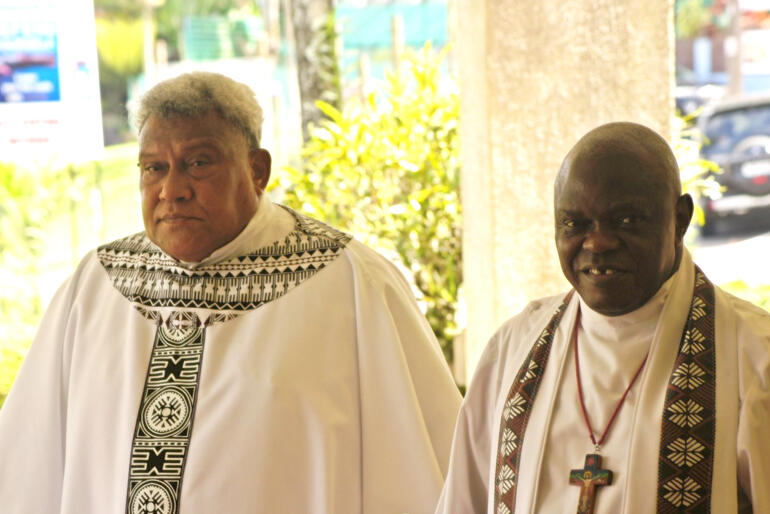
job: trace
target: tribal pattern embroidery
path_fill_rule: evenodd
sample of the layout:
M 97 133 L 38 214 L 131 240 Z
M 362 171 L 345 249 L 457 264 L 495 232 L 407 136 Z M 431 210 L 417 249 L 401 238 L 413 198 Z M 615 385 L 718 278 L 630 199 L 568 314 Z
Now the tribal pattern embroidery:
M 715 354 L 714 287 L 696 266 L 695 287 L 689 314 L 666 395 L 662 428 L 658 477 L 658 495 L 657 512 L 662 514 L 673 513 L 710 513 L 715 437 L 716 359 Z
M 662 514 L 675 513 L 706 514 L 710 512 L 715 436 L 715 403 L 716 379 L 714 287 L 700 269 L 696 267 L 693 297 L 674 368 L 671 375 L 665 401 L 659 463 L 657 512 Z M 520 451 L 529 416 L 547 360 L 554 332 L 560 321 L 569 298 L 564 301 L 536 342 L 520 369 L 509 392 L 504 406 L 498 442 L 494 506 L 496 514 L 510 514 L 514 512 Z
M 202 361 L 205 327 L 196 314 L 189 312 L 172 312 L 165 322 L 160 321 L 157 329 L 142 399 L 137 420 L 131 453 L 126 514 L 178 514 L 183 473 L 190 441 Z
M 230 321 L 246 310 L 254 309 L 280 297 L 312 276 L 339 256 L 351 237 L 320 222 L 286 209 L 296 220 L 295 228 L 284 240 L 255 250 L 249 254 L 189 271 L 163 253 L 142 233 L 99 247 L 97 255 L 116 289 L 131 302 L 143 316 L 156 324 L 157 328 L 131 449 L 126 514 L 178 514 L 183 474 L 192 432 L 203 353 L 206 326 Z M 192 308 L 216 309 L 203 321 Z M 169 314 L 163 315 L 159 308 L 176 308 Z
M 97 252 L 98 258 L 109 275 L 114 287 L 130 301 L 142 308 L 145 316 L 149 309 L 163 307 L 186 308 L 201 308 L 236 311 L 251 310 L 280 297 L 315 274 L 335 259 L 350 241 L 351 237 L 320 222 L 284 207 L 296 220 L 295 229 L 282 241 L 255 250 L 249 254 L 192 270 L 180 266 L 171 258 L 160 251 L 143 232 L 100 247 Z
M 502 414 L 498 443 L 495 479 L 494 506 L 496 514 L 510 514 L 514 511 L 521 447 L 532 406 L 548 361 L 554 334 L 574 292 L 573 289 L 566 297 L 536 341 L 517 374 L 506 398 Z

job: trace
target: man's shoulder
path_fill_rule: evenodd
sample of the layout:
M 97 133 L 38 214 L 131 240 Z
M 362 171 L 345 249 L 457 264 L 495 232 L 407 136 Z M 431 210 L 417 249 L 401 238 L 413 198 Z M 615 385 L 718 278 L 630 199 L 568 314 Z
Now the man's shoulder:
M 720 316 L 719 307 L 725 310 L 720 315 L 731 317 L 744 328 L 762 335 L 766 335 L 770 334 L 770 312 L 752 303 L 722 289 L 717 287 L 718 294 L 723 300 L 717 304 L 717 316 Z
M 535 342 L 542 331 L 564 300 L 566 294 L 559 294 L 531 301 L 518 313 L 501 324 L 487 344 L 476 367 L 466 398 L 475 398 L 470 401 L 486 402 L 486 409 L 490 413 L 499 392 L 508 384 L 504 376 L 512 369 L 518 369 L 520 363 Z
M 350 265 L 369 276 L 390 275 L 395 272 L 399 275 L 408 275 L 408 270 L 395 264 L 399 261 L 398 255 L 384 255 L 379 251 L 375 250 L 366 244 L 354 238 L 354 236 L 319 220 L 285 206 L 279 205 L 296 219 L 296 225 L 293 234 L 295 239 L 300 234 L 327 242 L 342 249 Z
M 410 297 L 414 297 L 414 292 L 410 282 L 414 282 L 412 271 L 402 263 L 401 259 L 395 251 L 391 254 L 384 254 L 351 237 L 344 249 L 345 261 L 347 269 L 364 283 L 379 291 L 396 289 Z
M 493 337 L 498 339 L 509 340 L 516 336 L 534 331 L 541 331 L 552 317 L 566 297 L 567 293 L 561 293 L 556 295 L 541 298 L 531 301 L 517 314 L 508 319 L 498 328 Z
M 521 311 L 501 324 L 492 336 L 486 346 L 480 361 L 480 367 L 483 367 L 483 362 L 498 363 L 502 370 L 506 365 L 505 361 L 517 354 L 520 349 L 529 349 L 558 309 L 566 297 L 566 293 L 541 298 L 532 301 Z
M 326 241 L 334 246 L 345 247 L 352 238 L 352 236 L 324 222 L 283 205 L 278 206 L 287 211 L 295 220 L 295 225 L 294 229 L 287 237 L 287 239 L 301 235 L 315 241 Z

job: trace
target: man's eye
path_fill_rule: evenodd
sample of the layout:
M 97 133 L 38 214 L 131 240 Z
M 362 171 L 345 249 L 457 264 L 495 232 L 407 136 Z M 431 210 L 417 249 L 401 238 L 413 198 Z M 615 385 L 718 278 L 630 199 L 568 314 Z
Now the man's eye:
M 629 216 L 624 216 L 619 219 L 619 224 L 623 226 L 628 226 L 634 224 L 638 221 L 638 217 L 633 215 L 627 215 Z
M 193 168 L 197 168 L 205 166 L 209 164 L 209 161 L 204 159 L 195 159 L 189 162 L 189 166 Z
M 151 163 L 151 164 L 140 165 L 140 167 L 143 173 L 148 173 L 150 174 L 155 173 L 161 171 L 162 167 L 158 164 L 156 163 Z
M 562 222 L 563 226 L 570 229 L 574 229 L 578 227 L 579 226 L 579 222 L 574 219 L 568 218 L 562 220 Z

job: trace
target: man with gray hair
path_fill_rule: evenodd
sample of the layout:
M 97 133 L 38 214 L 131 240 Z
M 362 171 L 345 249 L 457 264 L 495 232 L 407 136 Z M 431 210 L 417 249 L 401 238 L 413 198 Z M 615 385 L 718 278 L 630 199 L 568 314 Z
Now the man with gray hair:
M 139 176 L 145 232 L 109 243 L 87 255 L 53 300 L 0 416 L 0 509 L 4 514 L 55 513 L 199 514 L 224 513 L 425 513 L 433 511 L 444 477 L 452 432 L 460 398 L 438 345 L 405 280 L 392 264 L 346 234 L 272 202 L 264 192 L 270 176 L 270 154 L 259 146 L 262 114 L 251 89 L 220 75 L 198 71 L 158 84 L 145 95 L 134 117 L 139 136 Z

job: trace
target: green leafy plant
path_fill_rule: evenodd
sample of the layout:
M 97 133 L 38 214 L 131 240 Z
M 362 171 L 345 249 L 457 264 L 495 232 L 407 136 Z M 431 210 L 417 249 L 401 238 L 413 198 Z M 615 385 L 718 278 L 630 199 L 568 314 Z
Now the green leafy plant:
M 732 17 L 728 0 L 676 0 L 674 3 L 675 25 L 676 36 L 680 38 L 694 38 L 709 32 L 724 31 L 729 25 Z
M 143 27 L 140 19 L 120 19 L 98 18 L 96 22 L 96 31 L 98 51 L 102 63 L 122 76 L 130 76 L 138 74 L 142 71 L 144 57 L 143 52 Z
M 37 264 L 43 245 L 43 230 L 55 204 L 55 197 L 59 181 L 49 173 L 34 174 L 9 164 L 0 164 L 0 284 L 0 383 L 0 407 L 4 401 L 33 336 L 42 311 L 41 299 L 33 282 L 39 271 Z
M 700 113 L 697 111 L 687 116 L 675 116 L 672 121 L 674 126 L 673 150 L 678 162 L 683 193 L 689 193 L 693 198 L 695 206 L 692 223 L 697 227 L 702 227 L 705 223 L 705 215 L 699 201 L 702 197 L 714 197 L 719 195 L 721 186 L 715 181 L 712 174 L 722 172 L 717 164 L 701 157 L 700 152 L 702 138 L 694 123 L 695 117 Z M 691 241 L 694 236 L 694 232 L 689 232 L 688 237 Z
M 125 197 L 126 185 L 135 183 L 136 144 L 110 147 L 103 161 L 59 168 L 41 168 L 32 170 L 6 163 L 0 164 L 0 407 L 8 393 L 36 331 L 45 306 L 40 294 L 41 276 L 45 275 L 50 282 L 52 274 L 60 280 L 70 272 L 74 263 L 69 257 L 78 258 L 78 233 L 93 232 L 93 216 L 87 199 L 91 190 L 109 190 L 110 203 L 119 207 L 116 197 Z M 106 238 L 106 233 L 91 234 L 89 240 Z M 118 211 L 111 218 L 126 218 L 125 213 Z M 52 259 L 64 266 L 53 267 Z
M 402 70 L 388 74 L 381 87 L 363 99 L 353 98 L 345 102 L 341 110 L 321 101 L 316 104 L 329 118 L 311 128 L 309 138 L 301 152 L 301 164 L 288 168 L 273 186 L 284 189 L 284 203 L 353 234 L 360 240 L 387 255 L 413 280 L 418 298 L 448 360 L 452 361 L 452 340 L 458 334 L 457 297 L 462 280 L 461 265 L 461 211 L 459 197 L 458 121 L 459 105 L 456 87 L 440 73 L 444 53 L 437 54 L 428 46 L 419 51 L 407 53 Z
M 770 285 L 755 284 L 751 285 L 741 280 L 739 280 L 723 284 L 719 287 L 766 310 L 770 311 Z

